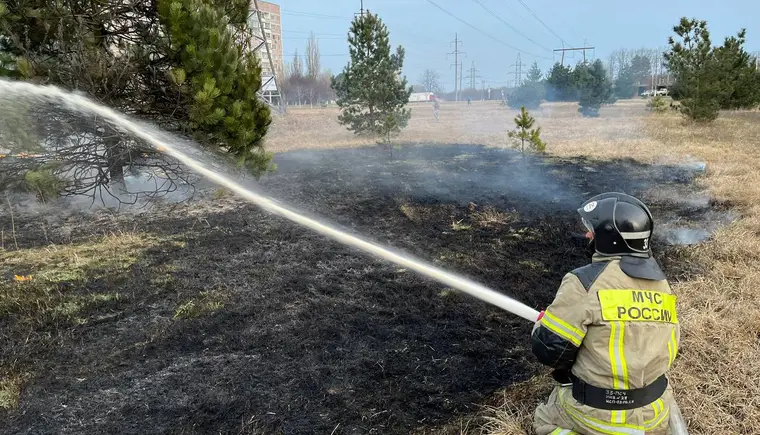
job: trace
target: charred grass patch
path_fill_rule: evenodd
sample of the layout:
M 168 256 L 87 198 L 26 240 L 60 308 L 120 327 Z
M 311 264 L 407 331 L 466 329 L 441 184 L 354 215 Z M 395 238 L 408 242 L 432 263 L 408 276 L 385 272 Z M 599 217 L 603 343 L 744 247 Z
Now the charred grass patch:
M 9 430 L 143 433 L 146 427 L 157 433 L 249 432 L 254 433 L 439 433 L 440 427 L 478 429 L 497 420 L 470 420 L 473 415 L 498 408 L 501 400 L 525 400 L 525 410 L 539 398 L 524 385 L 546 385 L 529 351 L 530 324 L 410 272 L 363 255 L 232 198 L 221 197 L 163 212 L 103 221 L 86 215 L 67 224 L 74 227 L 67 243 L 61 243 L 20 217 L 22 249 L 6 251 L 3 258 L 21 258 L 6 272 L 38 274 L 34 267 L 50 268 L 71 287 L 49 291 L 56 301 L 71 302 L 72 317 L 53 322 L 23 322 L 23 316 L 5 316 L 3 366 L 9 373 L 33 373 L 23 385 L 18 409 L 6 413 Z M 654 168 L 631 161 L 604 162 L 581 158 L 537 158 L 478 145 L 401 147 L 392 160 L 380 149 L 301 151 L 277 155 L 278 172 L 260 184 L 275 197 L 345 228 L 475 279 L 539 309 L 551 300 L 564 273 L 588 261 L 569 235 L 578 230 L 575 208 L 591 191 L 622 190 L 636 194 L 654 182 L 667 186 L 682 186 L 692 178 L 677 168 Z M 132 228 L 125 240 L 92 239 L 85 229 L 101 233 L 114 226 Z M 655 204 L 655 213 L 675 213 L 679 204 Z M 455 232 L 452 221 L 470 227 Z M 51 296 L 44 292 L 30 294 L 43 300 Z M 9 229 L 10 221 L 4 217 L 0 224 Z M 86 252 L 89 259 L 72 262 Z M 40 284 L 34 280 L 12 286 Z M 512 393 L 500 390 L 514 384 Z
M 756 273 L 760 247 L 760 160 L 756 151 L 760 138 L 760 111 L 724 112 L 714 123 L 707 125 L 693 124 L 674 114 L 651 116 L 646 113 L 644 102 L 630 100 L 603 108 L 598 119 L 579 119 L 575 103 L 542 104 L 536 119 L 543 128 L 549 152 L 556 156 L 584 156 L 605 160 L 626 158 L 645 163 L 678 163 L 700 161 L 707 163 L 706 176 L 698 180 L 699 187 L 708 190 L 712 209 L 730 207 L 736 218 L 705 243 L 669 250 L 659 255 L 674 280 L 683 318 L 683 342 L 673 375 L 676 397 L 692 433 L 701 434 L 755 433 L 760 425 L 760 413 L 757 399 L 760 395 L 760 342 L 757 336 L 756 320 L 760 318 L 760 274 Z M 500 148 L 505 142 L 504 127 L 515 114 L 489 102 L 466 107 L 452 103 L 442 105 L 441 124 L 428 119 L 425 106 L 415 109 L 412 121 L 402 137 L 411 142 L 476 142 Z M 501 414 L 513 429 L 493 429 L 493 433 L 523 433 L 532 411 Z M 322 136 L 343 134 L 339 127 L 329 127 L 333 114 L 322 113 Z M 275 141 L 274 145 L 283 149 L 296 149 L 303 142 L 296 140 L 287 143 Z M 323 147 L 334 142 L 328 140 L 321 143 L 309 143 L 308 147 Z M 689 215 L 689 209 L 679 197 L 681 214 Z M 659 184 L 654 182 L 643 194 L 657 192 Z M 280 119 L 275 129 L 286 127 L 290 119 Z M 353 146 L 360 145 L 345 138 L 338 142 Z M 472 423 L 469 427 L 477 433 L 482 429 Z

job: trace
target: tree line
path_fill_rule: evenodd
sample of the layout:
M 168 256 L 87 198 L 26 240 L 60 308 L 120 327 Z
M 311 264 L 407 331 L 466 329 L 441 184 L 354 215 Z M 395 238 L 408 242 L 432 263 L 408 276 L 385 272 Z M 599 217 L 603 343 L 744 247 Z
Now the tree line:
M 312 105 L 322 104 L 334 100 L 335 93 L 331 86 L 332 80 L 332 74 L 329 70 L 321 71 L 321 60 L 318 42 L 312 32 L 307 41 L 305 56 L 300 55 L 296 48 L 292 62 L 287 65 L 281 85 L 283 98 L 288 105 Z
M 585 116 L 598 116 L 600 107 L 606 104 L 614 104 L 616 100 L 635 97 L 642 85 L 655 86 L 657 79 L 667 74 L 671 83 L 667 93 L 679 103 L 675 106 L 690 119 L 701 122 L 708 122 L 717 118 L 720 110 L 757 108 L 760 103 L 760 73 L 757 68 L 758 61 L 744 49 L 747 30 L 743 29 L 734 36 L 726 38 L 721 46 L 713 46 L 706 20 L 682 18 L 678 25 L 673 28 L 674 35 L 668 38 L 669 47 L 663 52 L 642 49 L 631 52 L 621 50 L 610 56 L 607 69 L 600 59 L 593 62 L 581 62 L 573 67 L 556 63 L 544 76 L 535 62 L 524 82 L 510 93 L 508 103 L 509 107 L 535 109 L 544 101 L 574 101 L 579 103 L 579 111 Z
M 579 111 L 585 116 L 597 116 L 602 105 L 615 103 L 617 97 L 613 89 L 613 84 L 601 60 L 597 60 L 593 62 L 580 62 L 574 67 L 563 65 L 557 62 L 544 77 L 536 62 L 534 62 L 523 83 L 511 92 L 508 98 L 508 105 L 513 108 L 520 108 L 537 109 L 543 101 L 573 101 L 579 103 Z

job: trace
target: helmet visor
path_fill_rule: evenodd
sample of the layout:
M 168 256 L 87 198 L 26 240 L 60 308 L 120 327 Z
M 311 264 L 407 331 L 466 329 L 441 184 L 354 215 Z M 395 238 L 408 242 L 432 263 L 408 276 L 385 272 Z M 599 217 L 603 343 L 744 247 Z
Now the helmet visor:
M 581 219 L 584 226 L 587 230 L 588 231 L 592 233 L 594 232 L 594 229 L 592 225 L 583 217 Z

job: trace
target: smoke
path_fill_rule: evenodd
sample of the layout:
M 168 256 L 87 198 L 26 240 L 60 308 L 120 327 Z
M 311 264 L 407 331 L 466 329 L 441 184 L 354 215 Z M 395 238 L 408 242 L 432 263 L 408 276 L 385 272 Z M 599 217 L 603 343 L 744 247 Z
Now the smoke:
M 707 228 L 709 222 L 699 219 L 683 222 L 682 211 L 710 209 L 709 197 L 694 193 L 684 184 L 706 169 L 703 163 L 690 160 L 678 166 L 661 165 L 650 167 L 629 162 L 596 162 L 583 159 L 560 159 L 521 154 L 511 149 L 473 145 L 421 145 L 390 150 L 383 147 L 293 151 L 275 155 L 278 172 L 265 176 L 256 186 L 291 202 L 297 202 L 312 210 L 330 209 L 325 196 L 352 193 L 358 198 L 369 199 L 381 196 L 401 197 L 419 201 L 432 200 L 463 205 L 473 202 L 517 210 L 522 216 L 561 213 L 574 220 L 576 207 L 589 197 L 604 191 L 620 191 L 636 195 L 655 185 L 657 194 L 649 197 L 647 202 L 663 212 L 656 216 L 663 239 L 671 243 L 704 239 L 704 231 L 693 231 L 683 225 Z M 218 187 L 194 175 L 170 156 L 152 154 L 138 159 L 125 171 L 123 183 L 113 183 L 87 195 L 73 195 L 37 206 L 33 201 L 18 201 L 21 212 L 40 213 L 44 210 L 92 211 L 105 209 L 134 213 L 149 211 L 157 205 L 172 204 L 205 197 Z M 608 126 L 588 133 L 590 139 L 609 141 L 611 147 L 621 140 L 641 138 L 640 120 L 634 117 L 623 122 L 619 118 L 592 122 Z M 453 130 L 496 134 L 505 138 L 508 125 L 461 110 Z M 231 161 L 222 155 L 198 148 L 188 142 L 181 150 L 215 171 L 229 171 Z M 537 119 L 539 127 L 550 116 L 561 124 L 572 122 L 580 116 L 572 109 L 553 114 L 553 106 L 544 105 Z M 75 119 L 67 124 L 83 128 L 95 124 L 95 116 L 66 109 L 70 112 L 65 119 Z M 578 140 L 570 129 L 554 128 L 547 133 L 548 140 Z M 515 112 L 494 106 L 505 122 Z M 167 165 L 188 176 L 182 179 L 166 172 Z M 140 150 L 141 141 L 127 135 L 136 150 Z M 251 178 L 238 171 L 234 179 L 241 181 Z M 50 103 L 30 100 L 24 104 L 36 104 L 40 107 Z M 95 172 L 86 172 L 86 178 L 94 177 Z M 91 143 L 83 142 L 82 147 L 92 147 Z M 672 187 L 675 181 L 681 183 L 677 189 Z M 87 138 L 86 131 L 79 136 Z
M 692 245 L 700 243 L 707 240 L 711 236 L 711 232 L 706 229 L 698 228 L 699 229 L 681 228 L 667 228 L 667 227 L 659 231 L 659 233 L 665 243 L 672 245 Z
M 3 144 L 0 154 L 0 189 L 13 194 L 18 213 L 36 215 L 52 209 L 65 214 L 111 210 L 130 213 L 141 213 L 160 205 L 180 203 L 200 197 L 213 185 L 189 170 L 178 160 L 154 150 L 143 140 L 114 128 L 101 117 L 71 110 L 58 102 L 21 97 L 14 98 L 13 94 L 0 95 L 0 140 Z M 230 162 L 209 152 L 204 160 L 217 167 L 230 167 Z M 35 174 L 36 183 L 31 182 L 30 174 Z
M 540 157 L 521 154 L 513 150 L 471 145 L 416 145 L 394 150 L 392 159 L 388 150 L 373 148 L 293 151 L 276 155 L 277 172 L 261 180 L 262 187 L 284 193 L 289 200 L 313 202 L 324 196 L 324 189 L 336 194 L 343 192 L 353 192 L 367 197 L 398 196 L 419 200 L 429 200 L 466 205 L 471 202 L 504 203 L 516 203 L 526 211 L 549 208 L 574 209 L 583 192 L 566 182 L 562 176 L 552 176 L 551 172 L 555 169 Z
M 140 138 L 160 151 L 164 152 L 181 162 L 196 173 L 219 185 L 229 189 L 244 199 L 255 204 L 267 212 L 277 215 L 345 245 L 417 272 L 422 275 L 463 292 L 532 322 L 539 316 L 537 311 L 515 300 L 463 277 L 450 273 L 402 253 L 384 247 L 342 231 L 317 219 L 310 218 L 261 194 L 254 188 L 247 188 L 242 184 L 235 181 L 235 172 L 219 166 L 220 159 L 190 142 L 182 140 L 153 127 L 128 118 L 111 109 L 97 104 L 86 98 L 66 92 L 54 87 L 43 87 L 25 83 L 10 83 L 0 79 L 0 96 L 45 100 L 56 100 L 65 103 L 74 111 L 94 114 L 109 120 L 114 125 Z

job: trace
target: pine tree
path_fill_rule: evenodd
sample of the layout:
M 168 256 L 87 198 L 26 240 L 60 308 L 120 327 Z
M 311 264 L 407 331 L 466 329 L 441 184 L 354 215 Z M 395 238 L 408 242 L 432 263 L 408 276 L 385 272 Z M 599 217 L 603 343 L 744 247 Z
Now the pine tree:
M 518 116 L 514 118 L 514 122 L 516 129 L 508 132 L 508 137 L 512 138 L 519 146 L 521 153 L 524 153 L 526 145 L 531 149 L 543 154 L 546 148 L 546 144 L 541 138 L 541 128 L 539 127 L 534 129 L 535 119 L 529 113 L 527 109 L 523 106 Z
M 576 76 L 580 86 L 579 111 L 583 116 L 590 117 L 597 117 L 602 104 L 609 104 L 614 102 L 612 88 L 612 84 L 608 76 L 601 60 L 597 60 L 592 64 L 579 64 L 576 70 Z
M 693 120 L 699 122 L 711 122 L 718 117 L 721 104 L 727 94 L 725 84 L 720 76 L 720 69 L 711 44 L 710 34 L 706 22 L 683 17 L 678 25 L 673 28 L 677 38 L 669 37 L 670 50 L 664 54 L 668 68 L 673 74 L 676 80 L 675 93 L 681 97 L 681 112 Z
M 261 65 L 253 53 L 243 51 L 242 46 L 235 43 L 233 34 L 228 28 L 229 22 L 222 12 L 211 3 L 203 0 L 159 0 L 159 10 L 172 42 L 172 49 L 177 53 L 178 63 L 172 71 L 172 79 L 182 93 L 187 105 L 187 126 L 203 141 L 222 145 L 238 158 L 239 163 L 245 165 L 258 174 L 269 169 L 271 154 L 263 150 L 263 139 L 272 120 L 269 107 L 256 97 L 261 85 Z
M 547 75 L 546 84 L 547 99 L 550 101 L 577 101 L 578 96 L 576 82 L 572 68 L 568 66 L 564 66 L 557 62 L 550 70 Z
M 726 92 L 721 104 L 722 109 L 746 109 L 755 108 L 760 102 L 760 75 L 757 70 L 755 60 L 743 47 L 746 39 L 746 30 L 742 29 L 735 37 L 726 38 L 723 46 L 714 49 L 715 59 L 718 65 L 721 82 L 726 86 Z
M 626 63 L 621 66 L 620 71 L 615 81 L 614 92 L 617 98 L 629 99 L 637 95 L 638 88 L 637 84 L 642 82 L 647 76 L 651 75 L 651 61 L 646 57 L 639 55 L 633 57 L 630 63 Z
M 257 173 L 269 167 L 271 155 L 264 152 L 263 139 L 271 120 L 270 109 L 256 98 L 261 86 L 261 67 L 248 46 L 252 35 L 248 26 L 249 0 L 138 0 L 100 1 L 58 0 L 0 1 L 0 75 L 13 75 L 20 79 L 48 83 L 79 92 L 116 110 L 128 113 L 175 133 L 194 137 L 200 144 L 227 152 Z M 108 184 L 123 179 L 125 170 L 144 168 L 165 177 L 154 192 L 140 192 L 149 196 L 175 189 L 177 180 L 184 177 L 182 171 L 173 169 L 174 161 L 160 154 L 151 152 L 149 161 L 137 157 L 151 150 L 145 145 L 99 120 L 91 123 L 73 123 L 79 117 L 68 110 L 36 106 L 32 109 L 46 114 L 35 119 L 35 143 L 45 145 L 44 165 L 53 160 L 67 162 L 68 166 L 55 171 L 74 180 L 65 194 L 98 196 Z M 34 172 L 37 160 L 30 160 L 22 170 Z M 90 176 L 88 170 L 93 167 L 105 168 L 95 177 Z
M 542 73 L 536 61 L 534 62 L 529 72 L 525 81 L 509 95 L 508 103 L 511 108 L 519 108 L 523 106 L 529 109 L 538 109 L 542 101 L 545 97 L 546 91 L 544 82 L 541 79 Z
M 647 104 L 647 110 L 660 114 L 663 114 L 667 112 L 669 108 L 668 104 L 664 97 L 660 95 L 655 95 Z
M 337 103 L 341 110 L 338 121 L 356 134 L 368 134 L 380 136 L 387 140 L 407 125 L 412 111 L 405 109 L 413 88 L 407 86 L 406 78 L 400 76 L 404 58 L 404 49 L 398 46 L 395 54 L 391 54 L 390 48 L 389 33 L 386 26 L 378 16 L 368 12 L 355 18 L 351 26 L 348 39 L 351 59 L 339 80 L 334 78 L 332 85 L 337 97 Z
M 540 82 L 542 79 L 542 72 L 538 65 L 538 63 L 534 61 L 525 79 L 529 82 Z

